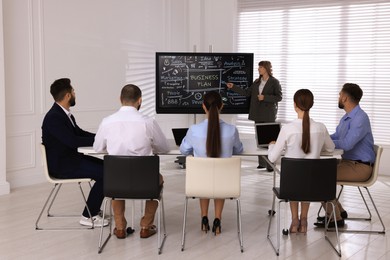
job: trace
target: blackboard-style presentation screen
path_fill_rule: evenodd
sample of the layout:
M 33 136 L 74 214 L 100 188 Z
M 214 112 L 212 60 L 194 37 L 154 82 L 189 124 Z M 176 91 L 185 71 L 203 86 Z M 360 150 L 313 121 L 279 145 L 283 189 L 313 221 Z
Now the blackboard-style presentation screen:
M 226 83 L 231 82 L 244 89 L 248 88 L 253 81 L 253 53 L 167 53 L 158 52 L 156 55 L 156 113 L 196 114 L 204 113 L 202 107 L 203 95 L 209 91 L 216 91 L 220 93 L 222 97 L 224 105 L 222 113 L 235 114 L 246 114 L 249 110 L 249 99 L 228 89 Z

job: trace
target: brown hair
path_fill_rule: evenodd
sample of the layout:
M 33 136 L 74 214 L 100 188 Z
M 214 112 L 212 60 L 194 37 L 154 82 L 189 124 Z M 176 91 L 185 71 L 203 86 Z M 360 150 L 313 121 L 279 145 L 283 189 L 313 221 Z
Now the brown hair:
M 220 124 L 219 123 L 219 111 L 222 107 L 223 103 L 222 104 L 222 99 L 219 93 L 214 91 L 212 91 L 205 94 L 203 98 L 203 102 L 208 112 L 208 124 L 206 144 L 206 152 L 208 157 L 213 157 L 215 158 L 220 156 L 221 152 Z
M 314 97 L 311 91 L 307 89 L 299 89 L 294 95 L 294 102 L 298 108 L 305 112 L 304 113 L 302 121 L 302 143 L 301 147 L 305 154 L 309 153 L 310 151 L 310 124 L 309 111 L 310 109 L 313 105 L 314 101 Z
M 258 65 L 259 66 L 260 66 L 264 67 L 268 74 L 268 75 L 273 76 L 272 69 L 272 65 L 270 61 L 260 61 Z

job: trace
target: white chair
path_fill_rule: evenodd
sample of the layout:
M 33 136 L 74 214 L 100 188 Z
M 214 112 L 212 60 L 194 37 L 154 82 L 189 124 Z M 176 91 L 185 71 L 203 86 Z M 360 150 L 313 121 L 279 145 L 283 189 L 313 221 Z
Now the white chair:
M 91 214 L 88 207 L 86 202 L 86 198 L 82 188 L 81 183 L 88 183 L 91 188 L 90 182 L 93 180 L 89 178 L 61 179 L 55 178 L 49 174 L 47 163 L 46 154 L 46 150 L 44 145 L 40 144 L 42 159 L 43 164 L 44 174 L 48 182 L 54 185 L 36 221 L 35 225 L 37 230 L 55 230 L 78 229 L 94 229 L 94 224 L 92 220 Z M 85 205 L 87 208 L 92 223 L 92 227 L 87 227 L 89 228 L 79 226 L 75 227 L 67 227 L 49 228 L 45 228 L 39 227 L 39 222 L 44 211 L 47 207 L 47 217 L 80 217 L 80 214 L 76 215 L 54 215 L 50 213 L 50 210 L 57 196 L 57 195 L 63 184 L 75 184 L 76 182 L 79 186 Z
M 241 208 L 239 199 L 241 191 L 241 158 L 237 157 L 225 158 L 204 158 L 188 156 L 186 160 L 185 206 L 184 211 L 183 225 L 181 250 L 184 251 L 185 243 L 187 209 L 188 200 L 189 198 L 228 199 L 235 199 L 237 206 L 237 230 L 241 253 L 243 250 L 243 236 L 241 228 Z
M 374 150 L 376 154 L 376 158 L 373 167 L 372 175 L 367 181 L 359 182 L 338 181 L 337 184 L 341 186 L 341 189 L 337 197 L 339 199 L 343 190 L 344 186 L 352 186 L 357 187 L 368 212 L 369 216 L 364 218 L 354 218 L 348 217 L 348 220 L 362 220 L 371 221 L 372 215 L 365 198 L 361 190 L 361 187 L 365 189 L 367 193 L 379 219 L 382 226 L 382 230 L 358 230 L 340 229 L 341 232 L 346 232 L 369 233 L 374 233 L 385 234 L 385 226 L 380 215 L 378 210 L 370 193 L 368 187 L 371 187 L 376 181 L 378 176 L 380 160 L 383 150 L 382 146 L 374 145 Z

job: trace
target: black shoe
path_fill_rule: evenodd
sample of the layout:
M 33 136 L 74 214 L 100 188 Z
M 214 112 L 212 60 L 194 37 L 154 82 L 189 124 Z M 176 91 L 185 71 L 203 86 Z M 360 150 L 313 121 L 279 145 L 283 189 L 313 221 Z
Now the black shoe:
M 261 169 L 266 168 L 266 167 L 262 165 L 258 165 L 257 168 L 257 169 Z
M 348 213 L 346 211 L 342 211 L 341 213 L 340 211 L 340 215 L 343 219 L 347 219 L 348 217 Z
M 212 231 L 214 234 L 215 235 L 220 234 L 221 232 L 221 223 L 220 219 L 216 218 L 215 217 L 213 224 Z
M 267 171 L 269 172 L 273 172 L 275 170 L 271 167 L 267 167 Z
M 127 235 L 128 235 L 132 234 L 136 231 L 130 227 L 129 226 L 126 230 Z
M 320 228 L 324 228 L 325 226 L 325 221 L 320 222 L 314 223 L 315 226 Z M 342 220 L 336 221 L 338 227 L 344 227 L 345 223 L 345 222 L 343 218 Z M 328 228 L 333 228 L 335 227 L 335 223 L 334 221 L 330 221 L 328 225 Z
M 346 211 L 342 211 L 341 213 L 340 211 L 340 217 L 341 215 L 342 219 L 347 219 L 348 217 L 348 213 Z M 320 222 L 326 221 L 325 220 L 325 216 L 319 216 L 318 218 L 317 216 L 317 221 Z
M 204 233 L 206 233 L 210 230 L 209 221 L 207 216 L 203 216 L 202 218 L 201 225 L 201 230 L 206 232 Z

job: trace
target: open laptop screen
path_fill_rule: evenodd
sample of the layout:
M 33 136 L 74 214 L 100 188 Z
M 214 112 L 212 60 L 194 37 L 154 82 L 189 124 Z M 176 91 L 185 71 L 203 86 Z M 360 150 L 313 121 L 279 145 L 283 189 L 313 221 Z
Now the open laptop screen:
M 172 131 L 174 137 L 175 143 L 178 146 L 180 146 L 183 139 L 185 137 L 188 130 L 188 128 L 173 128 Z
M 262 148 L 267 148 L 270 142 L 272 141 L 276 141 L 280 131 L 280 123 L 274 122 L 272 123 L 259 123 L 255 124 L 255 131 L 256 135 L 257 147 Z

